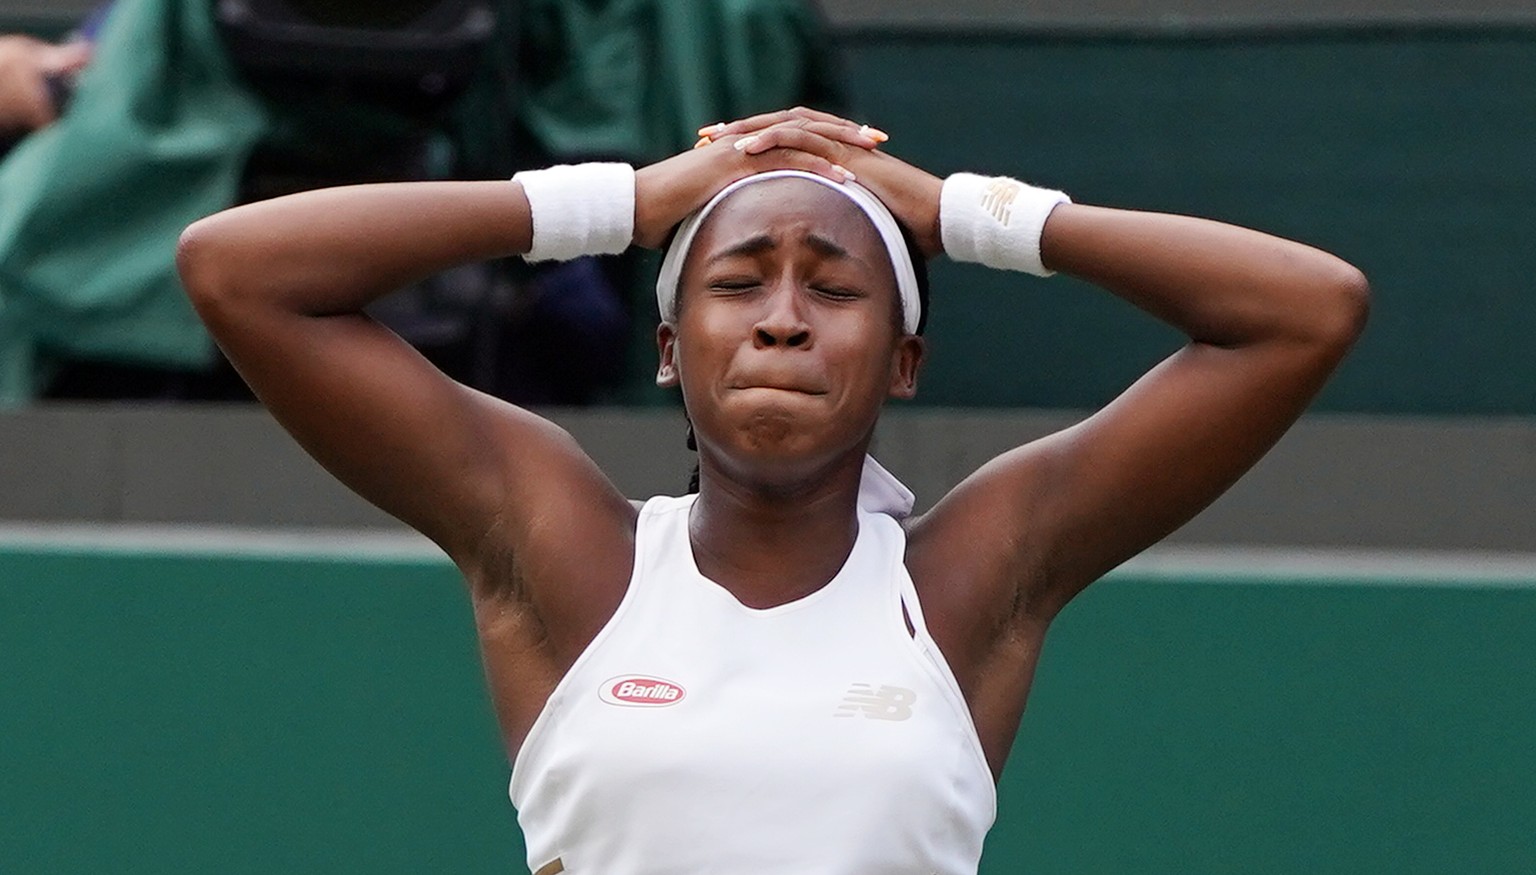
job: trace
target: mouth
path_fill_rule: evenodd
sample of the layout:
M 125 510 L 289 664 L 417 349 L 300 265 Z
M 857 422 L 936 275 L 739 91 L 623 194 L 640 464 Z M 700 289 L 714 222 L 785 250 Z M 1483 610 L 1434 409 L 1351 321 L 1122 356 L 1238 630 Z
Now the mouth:
M 827 391 L 814 388 L 770 383 L 751 383 L 749 384 L 732 385 L 727 388 L 733 391 L 764 391 L 796 394 L 816 397 L 828 395 Z
M 725 388 L 731 392 L 755 392 L 817 397 L 829 395 L 831 389 L 827 375 L 809 362 L 771 361 L 741 362 L 737 367 L 729 369 L 722 375 Z

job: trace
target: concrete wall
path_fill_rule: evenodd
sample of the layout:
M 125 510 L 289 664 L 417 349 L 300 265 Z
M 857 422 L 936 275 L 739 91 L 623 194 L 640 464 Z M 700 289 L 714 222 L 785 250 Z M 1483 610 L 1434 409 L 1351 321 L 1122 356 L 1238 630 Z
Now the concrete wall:
M 1536 420 L 1427 419 L 1315 415 L 1304 420 L 1231 492 L 1169 540 L 1176 544 L 1332 546 L 1359 548 L 1536 551 Z M 394 528 L 399 525 L 345 490 L 299 450 L 262 410 L 246 407 L 56 406 L 0 415 L 0 520 L 228 524 L 232 525 Z M 877 455 L 910 484 L 925 507 L 998 452 L 1073 423 L 1080 414 L 1069 412 L 997 412 L 898 409 L 888 413 L 879 431 Z M 552 411 L 552 417 L 570 430 L 623 490 L 632 497 L 681 492 L 693 458 L 683 445 L 681 414 L 671 410 Z

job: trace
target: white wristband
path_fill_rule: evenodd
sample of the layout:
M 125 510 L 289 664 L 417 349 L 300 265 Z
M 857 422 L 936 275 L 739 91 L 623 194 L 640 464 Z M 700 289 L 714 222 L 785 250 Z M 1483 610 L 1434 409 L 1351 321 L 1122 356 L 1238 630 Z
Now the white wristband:
M 1027 272 L 1040 276 L 1051 276 L 1053 272 L 1045 268 L 1041 260 L 1040 239 L 1047 218 L 1056 205 L 1072 202 L 1067 195 L 1059 191 L 1038 188 L 1007 177 L 987 177 L 966 173 L 958 173 L 948 177 L 942 186 L 940 205 L 940 227 L 942 244 L 947 255 L 957 261 L 980 263 L 989 267 Z
M 511 180 L 521 184 L 529 202 L 532 225 L 532 246 L 524 258 L 529 261 L 568 260 L 583 256 L 621 253 L 631 244 L 633 237 L 635 202 L 635 171 L 630 165 L 619 163 L 588 163 L 579 165 L 561 165 L 539 170 L 518 172 Z

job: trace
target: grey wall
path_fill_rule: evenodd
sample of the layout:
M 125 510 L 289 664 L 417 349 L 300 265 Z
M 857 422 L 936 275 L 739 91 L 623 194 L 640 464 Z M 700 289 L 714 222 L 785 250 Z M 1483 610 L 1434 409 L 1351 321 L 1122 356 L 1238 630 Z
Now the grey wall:
M 1319 415 L 1305 419 L 1225 497 L 1169 540 L 1179 544 L 1339 546 L 1360 548 L 1536 551 L 1536 420 L 1426 419 Z M 94 521 L 387 528 L 398 524 L 344 490 L 294 445 L 260 409 L 242 407 L 95 407 L 53 406 L 0 415 L 0 521 Z M 930 410 L 892 410 L 881 424 L 876 454 L 928 504 L 997 452 L 1070 424 L 1080 415 L 1069 412 L 983 412 Z M 681 414 L 670 410 L 552 411 L 629 496 L 680 492 L 693 459 L 683 446 Z
M 77 18 L 92 10 L 99 4 L 93 0 L 0 0 L 0 19 L 9 20 L 34 19 Z

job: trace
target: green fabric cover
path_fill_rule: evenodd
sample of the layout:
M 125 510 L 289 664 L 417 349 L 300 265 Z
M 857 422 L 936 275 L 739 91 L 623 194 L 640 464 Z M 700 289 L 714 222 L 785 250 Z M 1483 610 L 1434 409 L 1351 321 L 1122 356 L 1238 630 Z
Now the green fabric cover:
M 67 115 L 24 141 L 0 165 L 0 407 L 24 403 L 40 389 L 50 354 L 194 369 L 211 361 L 212 345 L 183 295 L 174 271 L 174 243 L 186 224 L 233 204 L 249 154 L 261 143 L 302 143 L 318 123 L 336 126 L 333 109 L 299 105 L 269 107 L 241 87 L 220 43 L 209 0 L 119 0 L 99 39 L 97 57 L 82 79 Z M 477 84 L 463 98 L 447 133 L 462 166 L 493 176 L 553 160 L 600 156 L 647 162 L 689 147 L 699 125 L 798 102 L 830 103 L 829 44 L 816 11 L 807 0 L 534 0 L 524 3 L 497 0 L 503 27 Z M 519 140 L 513 142 L 504 120 L 512 111 L 497 71 L 510 69 L 516 45 Z M 371 117 L 360 122 L 362 132 L 389 120 Z
M 621 156 L 635 161 L 654 161 L 692 146 L 699 126 L 794 104 L 839 105 L 832 43 L 813 4 L 800 0 L 611 0 L 607 2 L 537 0 L 524 4 L 524 56 L 521 67 L 526 97 L 523 122 L 548 154 Z
M 248 153 L 267 125 L 261 105 L 231 83 L 232 73 L 220 48 L 207 3 L 190 0 L 119 0 L 99 37 L 96 58 L 81 78 L 70 109 L 58 122 L 22 141 L 0 166 L 0 405 L 27 401 L 41 380 L 36 365 L 43 350 L 179 367 L 207 363 L 212 346 L 182 294 L 173 266 L 175 240 L 188 223 L 230 204 Z

